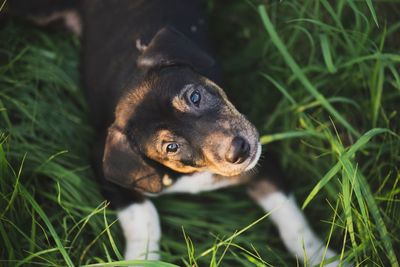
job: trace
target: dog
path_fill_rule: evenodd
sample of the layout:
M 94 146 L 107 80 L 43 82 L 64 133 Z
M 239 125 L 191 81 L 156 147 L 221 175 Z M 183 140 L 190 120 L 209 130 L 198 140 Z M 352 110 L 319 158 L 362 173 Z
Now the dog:
M 268 157 L 254 171 L 261 154 L 259 135 L 252 123 L 233 106 L 220 86 L 220 70 L 212 55 L 207 35 L 206 16 L 201 1 L 173 0 L 119 1 L 85 0 L 80 3 L 80 15 L 68 20 L 71 28 L 82 36 L 83 56 L 82 63 L 83 81 L 96 137 L 93 147 L 93 167 L 105 197 L 118 212 L 118 218 L 126 240 L 124 259 L 159 259 L 160 221 L 156 208 L 150 199 L 164 194 L 179 193 L 194 194 L 240 184 L 246 185 L 250 196 L 265 212 L 271 212 L 270 218 L 276 226 L 287 249 L 294 256 L 313 265 L 336 255 L 334 251 L 327 249 L 310 227 L 294 199 L 282 184 L 283 175 L 270 166 Z M 338 266 L 340 261 L 332 260 L 327 266 Z

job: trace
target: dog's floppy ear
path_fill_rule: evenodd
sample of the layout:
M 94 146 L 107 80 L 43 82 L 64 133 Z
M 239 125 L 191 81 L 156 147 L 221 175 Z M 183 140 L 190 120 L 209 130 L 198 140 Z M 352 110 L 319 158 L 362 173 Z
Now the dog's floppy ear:
M 164 27 L 158 31 L 144 50 L 142 55 L 138 58 L 137 63 L 139 67 L 150 68 L 160 66 L 166 66 L 178 64 L 186 64 L 191 66 L 195 69 L 200 70 L 211 68 L 215 63 L 214 59 L 185 36 L 181 33 L 170 27 Z
M 156 169 L 150 165 L 150 162 L 142 157 L 139 151 L 130 145 L 126 135 L 115 126 L 111 126 L 108 131 L 103 158 L 103 171 L 106 179 L 123 187 L 131 189 L 137 189 L 151 193 L 155 193 L 159 192 L 163 189 L 162 178 L 160 173 L 156 171 Z

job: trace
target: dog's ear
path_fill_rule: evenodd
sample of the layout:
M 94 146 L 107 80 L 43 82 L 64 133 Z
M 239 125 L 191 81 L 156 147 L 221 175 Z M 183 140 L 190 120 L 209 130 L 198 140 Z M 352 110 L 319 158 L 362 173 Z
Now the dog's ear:
M 158 31 L 144 50 L 142 55 L 140 55 L 137 61 L 138 67 L 149 68 L 160 66 L 166 66 L 178 64 L 186 64 L 191 66 L 197 70 L 204 70 L 210 68 L 215 65 L 215 60 L 185 36 L 181 33 L 170 27 L 164 27 Z
M 108 131 L 103 158 L 103 171 L 106 179 L 123 187 L 131 189 L 138 189 L 146 192 L 157 193 L 163 189 L 162 179 L 161 174 L 144 159 L 136 148 L 132 147 L 126 135 L 114 126 L 111 126 Z

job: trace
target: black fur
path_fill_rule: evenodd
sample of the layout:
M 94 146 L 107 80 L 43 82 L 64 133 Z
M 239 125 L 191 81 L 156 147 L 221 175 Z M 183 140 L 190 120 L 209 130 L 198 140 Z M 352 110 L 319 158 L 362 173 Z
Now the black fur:
M 173 0 L 144 0 L 132 1 L 110 0 L 82 0 L 78 8 L 75 1 L 57 1 L 54 6 L 48 4 L 48 0 L 36 0 L 25 8 L 32 9 L 34 15 L 48 14 L 51 10 L 60 11 L 76 7 L 81 11 L 83 26 L 83 58 L 82 63 L 83 81 L 96 137 L 93 143 L 93 152 L 92 163 L 106 198 L 110 200 L 114 207 L 120 207 L 143 199 L 141 192 L 158 193 L 164 189 L 162 179 L 166 176 L 174 180 L 182 174 L 144 156 L 147 139 L 158 128 L 167 128 L 182 136 L 196 147 L 203 146 L 205 133 L 216 130 L 232 135 L 239 136 L 253 127 L 243 119 L 231 118 L 231 108 L 221 108 L 219 104 L 224 97 L 210 86 L 203 84 L 212 99 L 210 108 L 198 114 L 177 114 L 167 101 L 189 82 L 196 84 L 204 83 L 201 76 L 220 83 L 220 70 L 214 59 L 210 55 L 210 46 L 207 39 L 207 21 L 203 1 Z M 184 166 L 199 167 L 202 155 L 192 150 L 179 160 Z M 145 97 L 132 96 L 133 91 L 142 90 L 143 85 L 150 87 L 162 86 L 163 90 L 152 89 Z M 229 121 L 232 128 L 223 130 L 216 122 L 225 120 Z M 137 46 L 138 42 L 147 47 L 143 52 Z M 29 12 L 22 7 L 21 14 Z M 216 155 L 215 160 L 221 160 L 220 155 Z M 168 121 L 168 125 L 161 124 Z
M 125 189 L 129 186 L 122 176 L 129 169 L 122 166 L 124 162 L 121 155 L 116 155 L 115 161 L 119 162 L 120 174 L 114 174 L 113 183 L 106 181 L 102 170 L 101 157 L 106 139 L 106 130 L 115 119 L 115 109 L 118 102 L 125 93 L 127 88 L 131 88 L 146 75 L 149 68 L 155 67 L 144 64 L 149 60 L 162 56 L 163 65 L 183 65 L 195 62 L 198 71 L 215 81 L 219 81 L 220 71 L 212 58 L 208 56 L 210 48 L 206 38 L 207 34 L 206 15 L 201 1 L 172 0 L 150 1 L 117 1 L 86 0 L 83 4 L 83 77 L 92 120 L 98 135 L 93 151 L 93 163 L 101 185 L 106 196 L 114 206 L 123 206 L 141 199 L 135 190 Z M 153 177 L 152 182 L 143 180 L 149 192 L 157 192 L 162 189 L 161 178 L 166 174 L 173 179 L 181 174 L 169 170 L 156 162 L 146 162 L 153 167 L 149 170 L 142 170 L 141 174 Z M 147 53 L 142 55 L 136 47 L 137 39 L 144 45 L 149 45 Z M 175 44 L 167 41 L 173 36 L 165 36 L 170 34 L 182 39 L 182 43 Z M 172 53 L 171 58 L 155 54 L 167 49 Z M 158 35 L 159 43 L 149 44 L 154 36 L 160 29 L 164 29 Z M 194 43 L 199 56 L 192 52 Z M 112 170 L 105 165 L 105 171 L 111 174 Z M 131 185 L 137 186 L 137 181 L 130 180 Z M 192 25 L 196 27 L 195 33 L 191 29 Z M 126 162 L 125 166 L 135 163 Z M 151 170 L 156 173 L 145 173 Z M 163 47 L 156 47 L 163 43 Z M 144 177 L 135 173 L 137 177 Z
M 179 88 L 178 84 L 184 84 L 184 80 L 192 76 L 191 72 L 183 69 L 188 68 L 216 82 L 220 82 L 220 70 L 210 54 L 210 46 L 207 40 L 206 16 L 202 1 L 173 0 L 137 1 L 85 0 L 83 6 L 83 61 L 84 81 L 93 122 L 99 135 L 94 151 L 95 164 L 98 176 L 106 193 L 106 197 L 111 197 L 112 204 L 125 205 L 137 200 L 137 191 L 132 188 L 152 193 L 163 191 L 162 179 L 166 174 L 172 179 L 179 177 L 180 173 L 171 170 L 156 162 L 137 156 L 143 154 L 146 139 L 140 139 L 141 136 L 147 138 L 155 129 L 148 125 L 149 122 L 168 121 L 175 131 L 186 134 L 186 138 L 199 145 L 204 142 L 197 130 L 202 129 L 209 130 L 218 118 L 219 109 L 211 110 L 209 115 L 203 114 L 201 120 L 190 116 L 182 126 L 182 118 L 174 125 L 174 114 L 170 113 L 171 109 L 161 103 L 160 99 L 168 97 L 168 83 L 171 88 Z M 159 76 L 163 76 L 165 71 L 174 73 L 172 80 L 164 81 L 162 95 L 157 91 L 153 91 L 144 99 L 129 101 L 129 105 L 123 106 L 123 110 L 135 109 L 136 121 L 129 119 L 127 124 L 120 125 L 115 115 L 116 105 L 124 98 L 129 98 L 129 90 L 146 80 L 154 84 Z M 121 131 L 130 150 L 122 149 L 125 145 L 121 144 L 120 150 L 108 141 L 113 139 L 113 135 L 106 137 L 106 129 L 113 123 L 110 131 Z M 190 166 L 196 165 L 196 158 L 186 158 L 181 162 Z M 142 53 L 136 46 L 137 40 L 148 48 Z M 105 142 L 105 151 L 102 168 L 99 162 Z M 188 127 L 194 119 L 200 127 L 194 128 Z M 118 192 L 117 202 L 112 195 L 106 192 Z M 121 193 L 126 196 L 126 202 L 121 200 Z M 119 185 L 126 189 L 118 191 Z M 128 197 L 132 194 L 133 198 Z

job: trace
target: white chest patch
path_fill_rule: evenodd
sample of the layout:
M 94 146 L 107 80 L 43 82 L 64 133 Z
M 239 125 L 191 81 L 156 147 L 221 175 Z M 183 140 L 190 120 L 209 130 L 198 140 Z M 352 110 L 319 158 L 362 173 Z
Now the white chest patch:
M 200 172 L 192 175 L 185 175 L 181 177 L 172 185 L 164 190 L 162 193 L 187 193 L 196 194 L 203 191 L 210 191 L 229 186 L 235 183 L 227 179 L 219 179 L 215 177 L 213 173 L 207 172 Z

